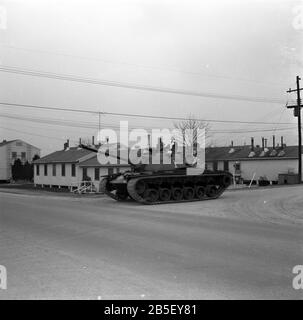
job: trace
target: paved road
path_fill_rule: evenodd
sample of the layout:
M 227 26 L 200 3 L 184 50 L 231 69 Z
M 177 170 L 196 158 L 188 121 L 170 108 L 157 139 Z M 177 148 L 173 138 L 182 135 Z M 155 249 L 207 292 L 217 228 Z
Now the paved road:
M 104 197 L 91 199 L 56 196 L 28 192 L 28 194 L 0 192 L 0 265 L 6 265 L 8 273 L 8 290 L 0 290 L 0 299 L 15 298 L 31 298 L 148 299 L 176 298 L 187 299 L 234 299 L 303 298 L 302 293 L 292 289 L 293 265 L 303 264 L 303 187 L 289 187 L 275 189 L 226 192 L 219 200 L 173 205 L 143 206 L 131 203 L 118 203 Z

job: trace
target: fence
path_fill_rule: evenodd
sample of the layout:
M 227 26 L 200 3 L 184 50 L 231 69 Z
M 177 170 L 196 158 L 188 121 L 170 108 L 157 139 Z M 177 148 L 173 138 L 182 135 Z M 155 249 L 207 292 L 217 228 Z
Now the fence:
M 85 181 L 81 181 L 74 183 L 73 182 L 70 186 L 70 191 L 72 192 L 81 194 L 86 193 L 96 193 L 97 191 L 97 189 L 94 184 L 93 181 L 87 181 L 83 180 Z

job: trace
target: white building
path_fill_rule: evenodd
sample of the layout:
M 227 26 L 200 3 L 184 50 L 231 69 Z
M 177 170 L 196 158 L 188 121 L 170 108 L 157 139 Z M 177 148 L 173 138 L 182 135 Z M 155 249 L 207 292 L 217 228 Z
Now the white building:
M 77 147 L 69 147 L 63 150 L 54 152 L 34 162 L 35 167 L 34 170 L 34 182 L 36 186 L 47 187 L 70 188 L 76 188 L 82 185 L 84 180 L 92 182 L 97 192 L 99 191 L 100 177 L 109 173 L 115 173 L 125 171 L 129 169 L 129 165 L 101 165 L 97 159 L 96 153 L 88 150 Z
M 241 146 L 219 147 L 206 148 L 206 161 L 207 169 L 214 170 L 226 170 L 232 173 L 238 180 L 243 181 L 258 180 L 262 177 L 266 177 L 270 181 L 277 183 L 281 174 L 298 174 L 298 146 L 287 146 L 284 144 L 275 146 L 269 147 L 263 142 L 262 146 L 254 146 L 253 139 L 251 145 Z
M 12 177 L 12 166 L 16 159 L 20 159 L 22 163 L 28 162 L 31 163 L 33 159 L 36 155 L 40 156 L 40 149 L 20 139 L 8 141 L 4 140 L 0 143 L 0 180 L 9 181 Z

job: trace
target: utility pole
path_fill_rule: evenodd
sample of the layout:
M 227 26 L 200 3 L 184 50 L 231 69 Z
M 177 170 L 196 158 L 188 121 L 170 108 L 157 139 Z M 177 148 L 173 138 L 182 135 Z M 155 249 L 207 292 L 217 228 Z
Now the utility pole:
M 301 103 L 300 92 L 303 88 L 300 88 L 300 81 L 301 79 L 298 75 L 296 78 L 296 84 L 297 88 L 295 89 L 289 89 L 286 93 L 297 92 L 297 105 L 291 106 L 287 106 L 287 108 L 291 108 L 294 109 L 294 116 L 298 118 L 298 179 L 298 183 L 302 183 L 302 142 L 301 123 L 301 107 L 302 107 Z

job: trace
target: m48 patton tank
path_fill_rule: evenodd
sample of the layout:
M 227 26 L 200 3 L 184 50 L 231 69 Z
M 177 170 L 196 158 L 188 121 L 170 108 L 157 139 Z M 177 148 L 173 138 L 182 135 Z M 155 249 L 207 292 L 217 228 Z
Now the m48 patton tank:
M 232 182 L 232 176 L 229 172 L 223 171 L 211 171 L 207 170 L 200 174 L 194 175 L 188 173 L 188 169 L 192 167 L 189 165 L 183 165 L 176 168 L 174 164 L 146 164 L 134 165 L 130 163 L 131 170 L 121 173 L 110 174 L 102 177 L 100 184 L 100 191 L 112 198 L 118 201 L 124 201 L 132 199 L 141 204 L 158 204 L 184 202 L 199 201 L 217 199 L 226 189 Z M 81 147 L 98 153 L 98 150 L 82 145 Z

